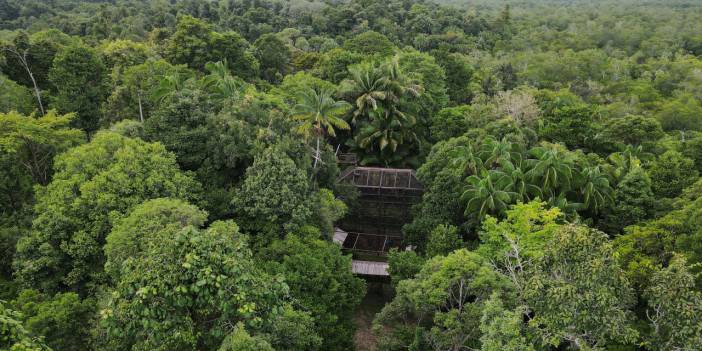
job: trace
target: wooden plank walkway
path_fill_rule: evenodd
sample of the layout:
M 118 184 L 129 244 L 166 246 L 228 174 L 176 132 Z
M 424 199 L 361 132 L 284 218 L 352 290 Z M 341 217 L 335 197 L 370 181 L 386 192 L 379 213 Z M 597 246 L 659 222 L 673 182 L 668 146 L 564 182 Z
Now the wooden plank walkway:
M 352 271 L 354 274 L 374 276 L 389 276 L 388 269 L 388 262 L 365 261 L 357 260 L 352 260 Z

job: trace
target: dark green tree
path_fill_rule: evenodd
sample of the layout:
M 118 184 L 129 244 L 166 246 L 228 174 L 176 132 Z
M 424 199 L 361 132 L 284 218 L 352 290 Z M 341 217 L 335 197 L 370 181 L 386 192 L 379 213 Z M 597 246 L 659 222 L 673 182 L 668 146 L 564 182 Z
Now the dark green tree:
M 289 70 L 292 54 L 288 46 L 276 35 L 268 33 L 263 35 L 256 40 L 253 45 L 255 49 L 255 55 L 260 64 L 260 69 L 263 79 L 273 83 L 279 83 Z
M 271 273 L 283 275 L 290 288 L 290 293 L 299 303 L 303 310 L 310 312 L 315 321 L 315 329 L 323 339 L 321 350 L 346 349 L 352 347 L 353 336 L 355 329 L 353 322 L 354 312 L 365 293 L 365 282 L 351 273 L 351 258 L 342 254 L 339 245 L 310 237 L 301 237 L 289 234 L 285 240 L 275 241 L 267 248 L 263 250 L 261 259 L 270 262 L 269 267 Z
M 108 78 L 106 69 L 102 61 L 93 49 L 81 44 L 73 44 L 60 50 L 53 61 L 49 75 L 49 79 L 52 85 L 52 97 L 50 106 L 62 113 L 76 113 L 76 118 L 72 121 L 72 126 L 83 130 L 90 134 L 94 133 L 98 128 L 102 118 L 101 103 L 107 96 L 107 82 Z
M 658 196 L 672 198 L 680 195 L 684 188 L 694 183 L 698 177 L 698 173 L 692 160 L 685 157 L 679 152 L 670 150 L 659 156 L 658 159 L 652 162 L 648 171 L 652 181 L 652 191 Z

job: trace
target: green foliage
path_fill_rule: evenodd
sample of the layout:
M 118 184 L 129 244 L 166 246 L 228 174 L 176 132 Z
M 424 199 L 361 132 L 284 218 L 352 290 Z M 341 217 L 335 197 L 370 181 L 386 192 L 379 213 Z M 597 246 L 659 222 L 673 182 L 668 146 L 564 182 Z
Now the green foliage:
M 648 301 L 647 315 L 651 324 L 651 332 L 646 341 L 646 346 L 652 349 L 666 350 L 685 349 L 693 350 L 702 347 L 702 293 L 695 286 L 694 277 L 686 265 L 686 260 L 681 257 L 674 257 L 669 266 L 658 271 L 651 276 L 651 284 L 646 290 L 644 295 Z
M 409 99 L 408 103 L 409 109 L 413 110 L 421 124 L 428 122 L 440 109 L 448 104 L 448 97 L 446 83 L 446 75 L 443 68 L 439 65 L 433 57 L 427 54 L 416 51 L 401 52 L 398 56 L 400 69 L 404 72 L 408 72 L 416 80 L 415 84 L 422 87 L 422 92 L 417 98 Z
M 135 206 L 147 199 L 166 197 L 197 199 L 199 185 L 191 178 L 179 170 L 175 162 L 175 157 L 159 144 L 150 144 L 137 139 L 131 139 L 112 133 L 100 132 L 88 143 L 60 155 L 56 160 L 53 180 L 38 192 L 35 210 L 38 215 L 34 220 L 31 234 L 22 238 L 18 244 L 18 254 L 15 261 L 16 273 L 25 285 L 47 292 L 53 292 L 66 287 L 86 294 L 103 280 L 103 253 L 102 246 L 114 220 L 127 213 Z
M 144 124 L 144 129 L 150 140 L 159 141 L 170 151 L 176 154 L 179 163 L 185 170 L 197 170 L 209 155 L 206 145 L 211 134 L 207 124 L 212 108 L 205 92 L 199 89 L 186 88 L 175 92 L 163 101 L 160 106 Z
M 352 336 L 355 330 L 353 315 L 365 292 L 365 283 L 351 272 L 351 258 L 342 254 L 338 244 L 311 238 L 303 238 L 289 234 L 285 240 L 275 241 L 263 251 L 261 259 L 271 261 L 269 271 L 282 275 L 290 288 L 290 293 L 304 311 L 309 311 L 315 322 L 315 329 L 322 338 L 321 350 L 347 349 L 351 347 Z
M 468 103 L 474 98 L 474 91 L 471 82 L 475 69 L 470 61 L 466 56 L 459 53 L 452 53 L 439 52 L 433 53 L 436 58 L 438 64 L 444 69 L 446 76 L 446 80 L 447 92 L 451 101 L 458 104 Z
M 542 256 L 534 266 L 522 289 L 523 295 L 534 315 L 529 322 L 530 327 L 536 329 L 542 343 L 556 347 L 564 343 L 578 349 L 586 349 L 608 344 L 614 341 L 622 343 L 633 343 L 638 337 L 636 330 L 630 324 L 633 316 L 629 309 L 635 303 L 635 297 L 627 279 L 617 263 L 612 245 L 604 234 L 582 226 L 566 225 L 555 231 L 552 239 L 545 245 Z
M 246 79 L 253 78 L 258 71 L 258 63 L 250 51 L 249 43 L 237 33 L 231 31 L 223 33 L 213 31 L 211 25 L 203 21 L 190 16 L 181 16 L 173 34 L 168 40 L 164 48 L 165 58 L 174 64 L 185 64 L 194 69 L 202 71 L 207 62 L 215 62 L 225 60 L 230 64 L 234 74 Z
M 34 97 L 29 89 L 9 79 L 5 76 L 0 74 L 0 113 L 7 113 L 14 110 L 24 114 L 30 114 L 36 107 L 36 102 Z
M 681 153 L 670 150 L 660 155 L 658 159 L 651 164 L 649 171 L 652 181 L 652 190 L 656 196 L 672 198 L 680 195 L 683 189 L 695 182 L 698 176 L 698 172 L 695 168 L 694 163 L 691 159 L 684 157 Z
M 440 110 L 437 114 L 432 117 L 430 129 L 432 138 L 437 141 L 446 140 L 462 135 L 469 130 L 469 128 L 473 127 L 470 121 L 470 114 L 474 111 L 474 107 L 470 105 L 462 105 L 454 107 L 448 107 Z
M 636 167 L 628 172 L 619 183 L 615 191 L 613 208 L 608 211 L 602 227 L 606 228 L 607 232 L 615 234 L 620 233 L 625 227 L 636 224 L 650 217 L 654 206 L 654 197 L 651 188 L 651 180 L 644 170 L 640 167 Z
M 70 128 L 70 124 L 75 115 L 59 115 L 54 111 L 49 111 L 46 115 L 39 117 L 33 115 L 25 116 L 15 112 L 0 114 L 0 150 L 7 154 L 15 157 L 30 173 L 34 182 L 43 185 L 47 185 L 51 179 L 53 168 L 53 159 L 56 155 L 84 142 L 85 137 L 82 131 Z
M 61 49 L 56 55 L 49 72 L 49 79 L 53 88 L 50 106 L 62 113 L 70 113 L 75 112 L 77 115 L 71 125 L 90 133 L 94 132 L 98 129 L 102 114 L 100 107 L 101 102 L 107 95 L 107 73 L 104 64 L 94 50 L 82 44 L 74 44 Z
M 275 147 L 269 147 L 255 158 L 252 166 L 248 168 L 242 184 L 234 196 L 232 203 L 237 220 L 247 232 L 255 233 L 263 237 L 259 238 L 264 241 L 283 236 L 287 232 L 293 232 L 309 221 L 312 215 L 309 196 L 311 192 L 307 174 L 301 169 L 281 150 Z
M 426 262 L 419 273 L 412 279 L 403 280 L 398 283 L 396 297 L 375 317 L 374 330 L 378 333 L 380 346 L 394 343 L 415 344 L 429 343 L 435 349 L 448 349 L 475 348 L 480 346 L 480 336 L 479 325 L 483 309 L 493 292 L 510 291 L 510 285 L 508 280 L 493 270 L 485 259 L 475 253 L 462 249 L 445 256 L 438 256 Z M 419 340 L 407 339 L 416 336 Z
M 170 232 L 173 236 L 187 226 L 200 227 L 204 224 L 207 218 L 207 214 L 196 207 L 178 199 L 160 198 L 146 201 L 138 205 L 125 217 L 117 221 L 106 238 L 104 247 L 105 257 L 105 269 L 110 275 L 113 280 L 118 281 L 122 265 L 130 258 L 137 256 L 147 248 L 150 238 L 156 232 L 163 233 Z
M 289 69 L 292 53 L 286 44 L 277 36 L 273 34 L 264 34 L 257 39 L 253 45 L 255 49 L 255 55 L 259 62 L 261 74 L 264 79 L 270 82 L 280 82 Z
M 425 261 L 425 259 L 414 251 L 400 251 L 394 248 L 388 252 L 388 271 L 390 275 L 393 286 L 396 287 L 399 282 L 406 279 L 412 279 L 421 269 Z
M 524 269 L 525 261 L 534 261 L 542 256 L 544 247 L 554 237 L 554 233 L 562 226 L 564 214 L 557 208 L 548 208 L 544 202 L 533 201 L 526 204 L 517 204 L 507 211 L 504 219 L 500 221 L 494 217 L 488 217 L 483 223 L 480 235 L 481 244 L 476 252 L 496 263 L 501 267 L 515 267 L 519 270 Z
M 702 106 L 698 100 L 689 94 L 685 94 L 669 102 L 662 106 L 660 111 L 657 116 L 664 130 L 668 131 L 672 130 L 691 131 L 697 131 L 702 130 L 702 120 L 700 116 L 702 116 Z
M 316 193 L 315 200 L 317 206 L 314 211 L 314 215 L 317 219 L 319 229 L 325 237 L 330 238 L 333 236 L 334 226 L 335 223 L 346 215 L 348 207 L 343 201 L 335 197 L 335 195 L 331 190 L 322 188 Z
M 110 121 L 119 121 L 124 119 L 145 120 L 149 118 L 158 105 L 158 100 L 155 96 L 163 77 L 178 75 L 187 76 L 187 68 L 183 66 L 174 66 L 162 59 L 158 60 L 151 59 L 143 63 L 125 68 L 120 74 L 113 77 L 113 88 L 105 103 L 105 120 Z
M 316 64 L 315 69 L 320 78 L 330 81 L 337 84 L 344 80 L 348 75 L 348 68 L 352 65 L 360 63 L 364 59 L 364 55 L 339 48 L 335 48 L 325 53 L 321 60 Z
M 55 350 L 85 350 L 90 343 L 90 322 L 95 312 L 95 301 L 90 299 L 81 300 L 76 293 L 59 293 L 52 297 L 42 294 L 35 290 L 23 290 L 12 303 L 14 307 L 21 315 L 26 330 L 35 336 L 43 336 L 47 345 Z
M 101 51 L 105 64 L 111 68 L 126 69 L 127 67 L 134 66 L 145 63 L 149 56 L 151 56 L 149 51 L 150 49 L 147 45 L 129 40 L 115 40 L 105 44 Z
M 426 256 L 431 258 L 432 257 L 440 255 L 446 255 L 462 247 L 463 243 L 461 238 L 458 234 L 458 229 L 454 226 L 438 225 L 429 235 L 426 250 Z
M 248 334 L 241 322 L 235 326 L 233 331 L 227 336 L 219 347 L 218 351 L 274 351 L 273 347 L 264 339 L 260 337 L 254 337 Z
M 33 337 L 30 333 L 24 326 L 21 321 L 21 316 L 18 312 L 7 307 L 4 301 L 0 301 L 0 345 L 4 350 L 15 351 L 51 351 L 51 349 L 44 344 L 40 338 Z
M 498 293 L 494 293 L 486 303 L 481 318 L 480 330 L 483 334 L 480 339 L 481 343 L 480 351 L 528 351 L 535 350 L 524 335 L 523 319 L 521 311 L 511 311 L 506 309 Z
M 367 31 L 353 37 L 350 39 L 344 42 L 344 49 L 364 55 L 376 55 L 380 57 L 385 57 L 392 56 L 396 49 L 393 43 L 385 36 L 379 33 L 372 31 Z
M 55 57 L 60 50 L 67 46 L 79 41 L 56 29 L 47 29 L 30 34 L 23 32 L 19 32 L 13 39 L 11 44 L 8 43 L 4 48 L 14 50 L 22 55 L 26 54 L 27 63 L 40 89 L 48 90 L 51 86 L 49 79 L 49 72 Z M 29 88 L 33 88 L 33 84 L 29 75 L 17 56 L 10 54 L 1 47 L 0 52 L 4 52 L 5 60 L 0 60 L 0 69 L 11 79 Z
M 607 121 L 603 131 L 604 136 L 609 142 L 635 146 L 648 144 L 654 142 L 664 135 L 660 123 L 655 118 L 636 115 L 628 115 L 621 118 L 614 118 Z
M 109 330 L 102 349 L 148 349 L 155 350 L 214 349 L 220 345 L 233 326 L 240 322 L 252 330 L 262 332 L 274 326 L 281 315 L 288 289 L 281 279 L 269 276 L 256 267 L 246 243 L 246 237 L 238 232 L 238 228 L 234 222 L 213 222 L 208 229 L 198 229 L 191 226 L 174 233 L 167 228 L 160 230 L 156 228 L 144 238 L 143 251 L 123 262 L 119 281 L 105 308 L 100 312 L 102 325 Z M 312 326 L 298 324 L 301 331 Z

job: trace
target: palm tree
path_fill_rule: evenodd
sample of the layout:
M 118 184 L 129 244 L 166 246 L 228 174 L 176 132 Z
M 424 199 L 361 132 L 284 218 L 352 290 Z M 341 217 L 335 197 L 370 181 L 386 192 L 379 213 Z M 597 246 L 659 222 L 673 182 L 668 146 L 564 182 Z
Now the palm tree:
M 641 146 L 635 146 L 628 145 L 623 151 L 614 153 L 613 153 L 607 157 L 608 164 L 605 165 L 604 169 L 614 181 L 615 185 L 631 170 L 640 166 L 642 162 L 650 160 L 653 156 L 651 153 L 645 152 Z
M 394 154 L 402 144 L 406 144 L 402 151 L 408 155 L 412 155 L 412 145 L 417 145 L 419 140 L 412 128 L 417 124 L 414 116 L 400 109 L 403 99 L 415 97 L 421 93 L 422 88 L 412 79 L 401 71 L 396 57 L 380 65 L 366 63 L 349 68 L 351 78 L 342 82 L 342 95 L 355 103 L 351 121 L 358 127 L 355 137 L 350 143 L 352 147 L 361 149 L 361 158 L 363 163 L 376 163 L 393 164 L 397 163 Z
M 357 123 L 359 118 L 372 118 L 370 112 L 382 107 L 389 111 L 391 115 L 395 116 L 399 119 L 414 122 L 414 117 L 400 110 L 400 103 L 403 98 L 417 97 L 421 94 L 423 89 L 416 81 L 405 74 L 399 67 L 399 57 L 397 56 L 380 65 L 375 65 L 371 63 L 365 63 L 349 68 L 350 78 L 342 82 L 342 95 L 354 100 L 355 109 L 353 113 L 352 122 Z
M 412 129 L 412 124 L 404 124 L 397 119 L 390 115 L 389 111 L 379 107 L 377 110 L 371 112 L 372 119 L 368 122 L 364 122 L 358 130 L 354 139 L 355 145 L 366 150 L 375 151 L 376 155 L 372 156 L 373 161 L 387 164 L 394 163 L 392 154 L 397 152 L 398 148 L 402 146 L 414 143 L 418 143 L 418 137 Z M 372 158 L 366 157 L 367 161 Z
M 483 164 L 483 160 L 479 157 L 479 153 L 471 143 L 465 145 L 461 145 L 451 150 L 449 155 L 451 158 L 451 164 L 454 166 L 460 167 L 463 171 L 465 175 L 477 175 L 484 169 Z
M 567 152 L 555 146 L 549 147 L 536 147 L 530 150 L 530 154 L 537 158 L 535 159 L 530 159 L 527 164 L 530 168 L 526 173 L 527 177 L 533 182 L 538 183 L 544 196 L 551 197 L 556 197 L 559 192 L 570 190 L 573 177 L 572 170 L 572 163 Z
M 583 200 L 583 207 L 590 210 L 594 213 L 596 213 L 605 207 L 609 203 L 613 202 L 613 190 L 610 185 L 610 182 L 606 174 L 602 172 L 599 166 L 592 167 L 586 167 L 578 174 L 579 192 Z
M 494 169 L 507 163 L 516 163 L 521 162 L 522 154 L 519 144 L 511 142 L 505 138 L 503 138 L 499 141 L 490 137 L 485 140 L 481 146 L 479 154 L 484 161 L 484 163 L 487 168 Z
M 161 101 L 172 95 L 177 92 L 183 89 L 190 76 L 179 72 L 176 72 L 172 74 L 165 76 L 159 83 L 159 87 L 154 91 L 153 96 L 157 101 Z
M 384 101 L 387 97 L 386 86 L 387 88 L 388 78 L 384 76 L 382 71 L 370 63 L 365 63 L 349 68 L 351 78 L 343 81 L 341 84 L 342 88 L 342 95 L 353 98 L 355 107 L 352 117 L 352 122 L 357 123 L 360 118 L 367 116 L 369 112 L 377 109 L 381 101 Z
M 204 89 L 212 93 L 214 99 L 221 101 L 241 96 L 246 88 L 246 84 L 241 80 L 232 76 L 226 59 L 215 63 L 209 61 L 205 66 L 206 69 L 210 74 L 204 77 L 201 83 Z
M 509 181 L 507 188 L 514 193 L 517 201 L 526 202 L 531 201 L 532 199 L 544 197 L 540 187 L 531 182 L 525 171 L 522 169 L 521 164 L 514 165 L 510 162 L 508 162 L 503 165 L 501 171 L 508 177 Z
M 466 203 L 466 208 L 464 214 L 469 217 L 473 217 L 479 222 L 486 214 L 492 214 L 501 212 L 507 209 L 514 199 L 516 194 L 508 189 L 510 181 L 508 175 L 496 170 L 490 170 L 482 177 L 475 175 L 466 178 L 467 188 L 461 196 L 461 200 Z
M 316 143 L 314 167 L 316 168 L 320 155 L 320 139 L 326 134 L 333 137 L 336 136 L 335 132 L 335 128 L 347 130 L 351 127 L 346 121 L 339 117 L 345 113 L 349 104 L 343 101 L 337 101 L 333 99 L 333 93 L 327 89 L 317 89 L 313 88 L 305 91 L 299 96 L 298 102 L 293 108 L 292 114 L 295 119 L 303 122 L 299 127 L 299 131 L 304 135 L 306 139 L 313 135 L 316 137 Z

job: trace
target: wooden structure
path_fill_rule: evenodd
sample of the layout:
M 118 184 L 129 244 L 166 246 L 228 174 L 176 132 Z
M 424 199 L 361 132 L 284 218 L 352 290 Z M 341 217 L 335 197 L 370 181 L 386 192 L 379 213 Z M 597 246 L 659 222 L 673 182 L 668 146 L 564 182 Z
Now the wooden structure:
M 352 166 L 343 171 L 337 181 L 355 186 L 359 193 L 358 204 L 350 209 L 349 214 L 339 222 L 334 234 L 334 241 L 340 244 L 345 251 L 353 253 L 354 262 L 375 262 L 372 264 L 360 263 L 355 266 L 354 272 L 363 275 L 378 275 L 387 276 L 387 265 L 384 261 L 388 251 L 393 248 L 403 248 L 402 237 L 402 226 L 411 220 L 411 207 L 420 200 L 423 192 L 423 186 L 416 177 L 415 171 L 410 169 L 401 169 Z
M 352 262 L 352 272 L 355 274 L 367 276 L 389 276 L 388 269 L 389 266 L 387 262 L 370 261 L 354 260 Z

